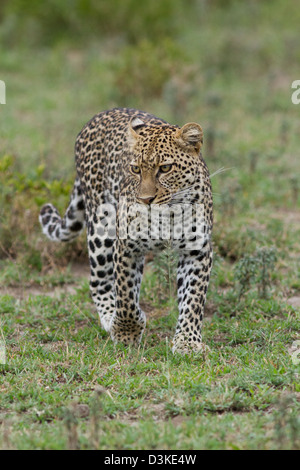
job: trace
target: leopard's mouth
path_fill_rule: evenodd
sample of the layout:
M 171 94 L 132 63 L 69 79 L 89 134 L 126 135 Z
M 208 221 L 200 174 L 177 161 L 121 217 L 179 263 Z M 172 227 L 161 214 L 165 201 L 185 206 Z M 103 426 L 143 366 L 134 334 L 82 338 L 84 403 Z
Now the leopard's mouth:
M 156 194 L 148 197 L 142 197 L 136 196 L 136 199 L 139 204 L 143 204 L 148 206 L 155 205 L 165 205 L 170 203 L 172 199 L 172 193 L 168 191 L 168 192 L 164 191 L 162 192 L 158 191 Z
M 179 189 L 173 190 L 169 189 L 167 193 L 165 187 L 163 192 L 159 191 L 154 195 L 142 197 L 140 196 L 136 196 L 136 200 L 139 204 L 143 204 L 148 206 L 153 205 L 167 205 L 184 204 L 188 204 L 192 203 L 195 199 L 196 195 L 198 192 L 196 189 L 194 184 L 187 187 Z

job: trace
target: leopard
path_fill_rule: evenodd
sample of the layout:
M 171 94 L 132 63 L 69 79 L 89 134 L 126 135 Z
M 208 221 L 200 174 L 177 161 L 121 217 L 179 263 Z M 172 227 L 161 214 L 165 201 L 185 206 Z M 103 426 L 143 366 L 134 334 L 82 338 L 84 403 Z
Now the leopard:
M 62 218 L 54 205 L 50 203 L 44 204 L 40 211 L 39 218 L 43 233 L 52 241 L 70 242 L 86 228 L 87 245 L 90 268 L 90 293 L 99 315 L 101 325 L 113 341 L 128 346 L 139 346 L 146 326 L 146 316 L 140 305 L 140 290 L 145 260 L 145 256 L 162 252 L 170 246 L 178 258 L 176 277 L 177 288 L 178 317 L 171 345 L 172 352 L 182 354 L 202 352 L 207 348 L 202 340 L 202 327 L 206 298 L 212 266 L 213 252 L 212 246 L 213 206 L 212 190 L 209 171 L 202 155 L 203 128 L 194 121 L 181 126 L 172 124 L 147 112 L 129 108 L 114 108 L 97 114 L 84 126 L 76 138 L 75 149 L 76 176 L 68 207 Z

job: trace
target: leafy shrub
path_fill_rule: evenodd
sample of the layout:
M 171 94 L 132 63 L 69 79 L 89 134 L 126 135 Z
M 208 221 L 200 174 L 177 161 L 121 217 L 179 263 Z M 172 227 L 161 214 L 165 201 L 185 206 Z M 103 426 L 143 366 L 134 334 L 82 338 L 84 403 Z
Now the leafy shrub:
M 275 247 L 259 247 L 253 256 L 249 255 L 245 255 L 235 266 L 235 278 L 239 285 L 239 299 L 244 295 L 246 291 L 250 289 L 251 285 L 256 284 L 259 294 L 263 298 L 267 298 L 268 294 L 268 289 L 271 284 L 271 273 L 274 268 L 277 259 L 277 255 Z
M 44 171 L 43 165 L 34 169 L 26 175 L 17 171 L 15 161 L 13 157 L 9 155 L 0 156 L 0 258 L 21 258 L 26 266 L 41 270 L 42 266 L 42 262 L 40 252 L 42 251 L 45 258 L 50 257 L 46 249 L 42 250 L 43 240 L 38 220 L 39 210 L 42 205 L 52 199 L 54 200 L 58 208 L 63 212 L 67 206 L 73 181 L 65 182 L 57 180 L 50 182 L 45 181 L 43 177 Z M 52 249 L 45 239 L 45 245 L 49 246 L 49 252 L 54 248 L 52 243 Z M 65 252 L 67 258 L 67 250 Z
M 177 0 L 161 0 L 157 2 L 142 2 L 138 0 L 116 0 L 112 1 L 102 0 L 67 0 L 63 2 L 59 0 L 49 0 L 45 3 L 38 0 L 27 1 L 23 0 L 4 0 L 0 8 L 0 17 L 3 23 L 2 30 L 7 42 L 18 41 L 25 31 L 30 31 L 27 40 L 37 44 L 52 44 L 57 41 L 66 38 L 84 40 L 92 36 L 117 36 L 133 43 L 137 42 L 142 38 L 156 38 L 167 35 L 175 35 L 180 25 L 182 15 L 192 14 L 196 1 L 192 0 L 188 4 Z
M 116 76 L 115 80 L 121 100 L 127 103 L 129 98 L 144 99 L 150 96 L 157 97 L 161 95 L 165 83 L 178 73 L 185 61 L 184 52 L 170 39 L 166 38 L 159 42 L 152 42 L 146 39 L 141 41 L 135 46 L 130 45 L 124 48 L 121 61 L 116 68 Z

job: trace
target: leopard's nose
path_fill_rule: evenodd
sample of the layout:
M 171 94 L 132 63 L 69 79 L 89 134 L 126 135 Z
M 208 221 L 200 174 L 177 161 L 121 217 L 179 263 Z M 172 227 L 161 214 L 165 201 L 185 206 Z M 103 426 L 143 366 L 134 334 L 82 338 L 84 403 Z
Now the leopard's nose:
M 151 202 L 155 199 L 155 195 L 154 197 L 152 196 L 148 197 L 144 197 L 146 198 L 138 197 L 137 196 L 138 201 L 142 203 L 147 205 L 151 204 Z

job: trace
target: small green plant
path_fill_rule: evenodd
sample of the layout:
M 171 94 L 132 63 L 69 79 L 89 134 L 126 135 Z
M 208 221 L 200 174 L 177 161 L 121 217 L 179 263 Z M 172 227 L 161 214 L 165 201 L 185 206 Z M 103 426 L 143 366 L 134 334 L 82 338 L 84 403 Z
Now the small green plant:
M 257 284 L 259 293 L 262 298 L 268 298 L 268 289 L 271 285 L 271 273 L 274 269 L 277 258 L 277 253 L 275 247 L 262 247 L 257 250 L 256 255 L 258 266 Z
M 259 295 L 263 298 L 268 298 L 268 289 L 271 284 L 271 272 L 274 268 L 277 257 L 276 249 L 273 247 L 262 247 L 257 249 L 254 255 L 246 255 L 235 265 L 234 276 L 239 285 L 239 291 L 238 296 L 239 300 L 250 289 L 252 285 L 256 284 Z
M 252 256 L 245 256 L 235 265 L 234 276 L 235 280 L 239 283 L 239 291 L 238 295 L 239 301 L 248 289 L 249 290 L 255 279 L 257 272 L 257 260 Z
M 176 270 L 178 259 L 176 254 L 168 244 L 164 251 L 159 254 L 153 261 L 154 271 L 157 276 L 159 285 L 158 294 L 161 300 L 169 300 L 173 299 L 177 297 L 176 290 L 177 290 L 176 283 Z

